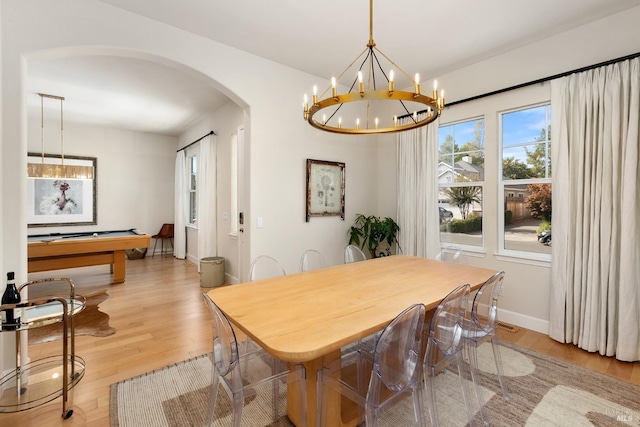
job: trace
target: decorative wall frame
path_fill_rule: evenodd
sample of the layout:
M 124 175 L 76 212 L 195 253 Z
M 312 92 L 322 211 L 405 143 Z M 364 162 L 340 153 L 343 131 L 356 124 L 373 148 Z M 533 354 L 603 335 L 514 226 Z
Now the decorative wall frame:
M 64 155 L 65 164 L 72 165 L 92 166 L 94 170 L 94 179 L 27 178 L 27 223 L 29 228 L 36 227 L 45 227 L 91 225 L 97 224 L 97 158 Z M 61 162 L 61 155 L 44 154 L 44 163 L 57 164 Z M 42 153 L 28 153 L 28 163 L 38 163 L 42 161 Z
M 345 211 L 345 163 L 307 159 L 307 176 L 306 213 L 306 221 L 308 222 L 311 217 L 334 216 L 340 216 L 344 221 Z

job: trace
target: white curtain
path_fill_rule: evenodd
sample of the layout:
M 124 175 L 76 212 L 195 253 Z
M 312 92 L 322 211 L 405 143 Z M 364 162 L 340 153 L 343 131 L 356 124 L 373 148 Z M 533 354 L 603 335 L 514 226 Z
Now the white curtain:
M 185 259 L 186 255 L 186 226 L 188 214 L 188 203 L 187 199 L 188 193 L 188 182 L 186 170 L 186 159 L 184 149 L 177 152 L 175 165 L 174 204 L 174 257 L 181 259 Z
M 397 139 L 397 221 L 400 228 L 398 239 L 403 254 L 423 257 L 434 258 L 440 250 L 439 233 L 437 166 L 438 162 L 438 119 L 430 124 L 416 129 L 399 133 Z
M 640 175 L 638 167 L 640 138 L 640 58 L 636 58 L 552 81 L 553 225 L 552 281 L 550 301 L 550 336 L 558 341 L 574 343 L 581 348 L 625 361 L 640 361 Z
M 216 209 L 217 189 L 216 144 L 215 135 L 209 135 L 200 141 L 199 164 L 199 168 L 197 176 L 197 192 L 198 196 L 197 205 L 198 249 L 198 258 L 200 259 L 217 255 L 216 225 L 217 219 Z M 198 270 L 199 272 L 200 266 L 198 261 Z

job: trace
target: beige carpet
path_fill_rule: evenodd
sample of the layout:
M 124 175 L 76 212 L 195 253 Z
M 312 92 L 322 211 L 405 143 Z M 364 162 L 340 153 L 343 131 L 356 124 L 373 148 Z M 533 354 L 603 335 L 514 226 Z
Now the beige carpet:
M 512 399 L 510 404 L 502 400 L 496 378 L 490 345 L 484 344 L 479 352 L 487 408 L 492 426 L 640 426 L 640 387 L 505 343 L 502 351 L 508 384 Z M 207 406 L 211 366 L 208 356 L 204 355 L 163 369 L 111 385 L 111 427 L 148 426 L 200 426 L 203 422 Z M 466 426 L 466 414 L 462 406 L 458 378 L 452 373 L 447 371 L 437 376 L 438 407 L 442 426 Z M 285 417 L 270 425 L 269 410 L 261 408 L 262 399 L 258 397 L 253 401 L 245 403 L 246 426 L 292 426 Z M 397 427 L 412 424 L 412 407 L 409 399 L 405 399 L 386 416 L 381 425 Z M 229 412 L 230 402 L 221 388 L 216 409 L 217 426 L 230 425 Z M 280 405 L 285 405 L 286 397 L 283 393 Z

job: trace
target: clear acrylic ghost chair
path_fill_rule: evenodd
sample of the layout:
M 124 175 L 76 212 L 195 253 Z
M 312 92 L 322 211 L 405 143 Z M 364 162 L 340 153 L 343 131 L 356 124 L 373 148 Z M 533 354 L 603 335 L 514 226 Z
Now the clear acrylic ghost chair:
M 273 258 L 267 255 L 261 255 L 254 259 L 250 265 L 249 270 L 249 281 L 261 280 L 273 277 L 284 276 L 285 272 L 281 265 Z
M 460 247 L 456 246 L 449 246 L 440 251 L 436 256 L 435 260 L 457 263 L 463 263 L 464 259 L 464 255 L 463 251 Z
M 364 261 L 367 259 L 365 253 L 357 246 L 353 245 L 349 245 L 345 247 L 344 256 L 344 263 L 346 264 L 355 262 Z M 376 335 L 372 335 L 347 346 L 343 350 L 343 354 L 353 351 L 359 348 L 365 349 L 371 352 L 376 339 Z
M 306 399 L 305 372 L 302 365 L 292 365 L 288 369 L 287 364 L 274 358 L 263 350 L 252 351 L 248 353 L 240 353 L 234 329 L 229 321 L 205 292 L 203 296 L 213 316 L 212 388 L 208 407 L 206 425 L 210 426 L 214 418 L 217 397 L 220 386 L 227 392 L 232 405 L 232 427 L 241 426 L 243 408 L 246 402 L 258 407 L 253 410 L 261 411 L 265 414 L 271 413 L 271 417 L 265 417 L 265 425 L 270 425 L 287 413 L 287 397 L 285 391 L 294 387 L 301 397 L 294 403 L 300 405 L 297 409 L 302 415 L 301 419 L 306 420 Z
M 260 255 L 253 260 L 249 268 L 249 281 L 253 281 L 271 278 L 274 277 L 284 276 L 285 272 L 283 268 L 274 258 L 267 255 Z M 241 343 L 244 348 L 243 350 L 247 351 L 258 348 L 260 346 L 248 337 L 241 339 Z
M 304 252 L 301 257 L 300 262 L 300 272 L 303 272 L 323 268 L 328 267 L 328 263 L 324 257 L 320 252 L 316 250 L 311 249 Z
M 345 247 L 344 258 L 344 263 L 350 263 L 354 262 L 363 261 L 367 259 L 363 251 L 358 247 L 354 245 L 349 245 Z
M 463 325 L 467 310 L 470 286 L 466 284 L 458 287 L 442 300 L 431 318 L 423 364 L 423 369 L 427 402 L 431 425 L 435 427 L 439 425 L 439 420 L 436 402 L 435 376 L 448 367 L 455 365 L 460 380 L 463 398 L 467 413 L 469 425 L 473 425 L 474 411 L 470 401 L 467 374 L 467 365 L 464 360 L 463 354 L 464 346 Z
M 466 342 L 472 376 L 476 385 L 476 394 L 481 410 L 483 421 L 488 425 L 488 420 L 483 403 L 482 392 L 479 381 L 477 351 L 479 345 L 490 340 L 493 351 L 497 374 L 504 400 L 511 401 L 504 378 L 500 350 L 500 345 L 496 330 L 497 310 L 498 300 L 503 283 L 505 273 L 502 271 L 495 274 L 483 284 L 474 297 L 471 312 L 463 325 L 463 332 Z
M 425 314 L 425 307 L 421 304 L 416 304 L 404 310 L 384 329 L 376 343 L 372 361 L 364 354 L 358 351 L 352 352 L 317 372 L 317 426 L 330 426 L 339 425 L 341 413 L 335 409 L 331 410 L 329 402 L 340 402 L 357 406 L 358 423 L 365 421 L 365 426 L 376 426 L 380 417 L 410 391 L 413 395 L 415 425 L 424 425 L 425 421 L 424 402 L 421 373 L 421 335 Z M 365 375 L 371 372 L 368 384 Z M 356 415 L 355 411 L 351 411 L 352 416 Z

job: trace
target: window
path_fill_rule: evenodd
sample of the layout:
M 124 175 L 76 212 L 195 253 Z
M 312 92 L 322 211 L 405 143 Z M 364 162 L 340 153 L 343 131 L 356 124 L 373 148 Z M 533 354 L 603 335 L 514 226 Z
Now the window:
M 484 118 L 479 118 L 452 124 L 444 125 L 439 127 L 439 149 L 438 170 L 440 237 L 440 242 L 460 245 L 483 246 L 482 211 L 484 175 L 485 146 L 484 141 Z
M 197 225 L 197 178 L 198 156 L 188 156 L 189 168 L 190 179 L 189 196 L 189 219 L 188 223 L 191 225 Z
M 504 198 L 501 214 L 503 215 L 502 234 L 502 250 L 546 254 L 551 254 L 550 239 L 538 238 L 538 234 L 551 228 L 551 152 L 550 133 L 551 105 L 547 104 L 501 113 L 501 165 L 500 193 Z

